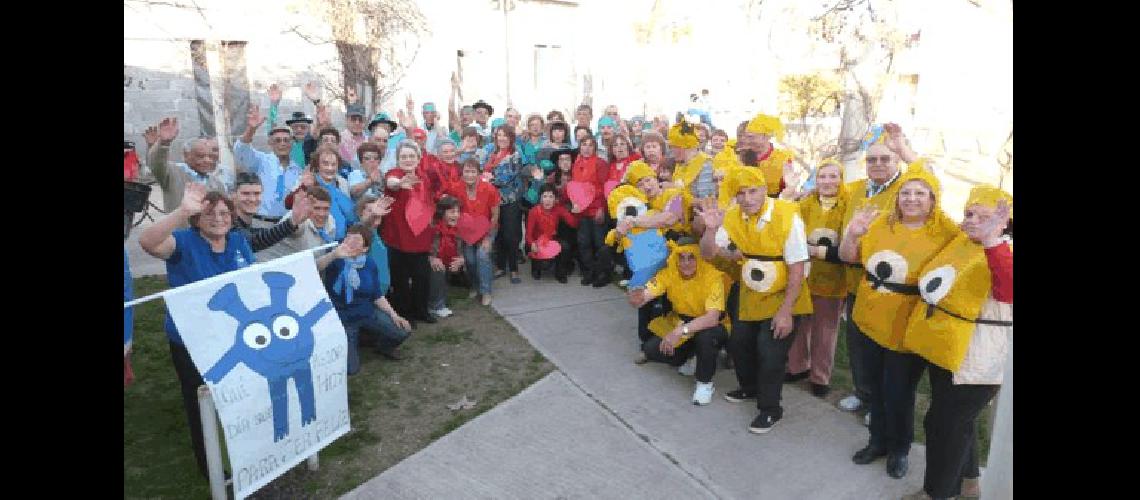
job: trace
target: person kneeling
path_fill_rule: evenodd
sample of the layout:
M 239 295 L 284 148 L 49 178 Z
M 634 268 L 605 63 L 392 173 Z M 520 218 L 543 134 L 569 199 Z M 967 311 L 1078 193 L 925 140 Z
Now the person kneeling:
M 360 252 L 346 258 L 338 258 L 331 253 L 318 260 L 318 267 L 325 266 L 325 281 L 328 293 L 342 322 L 347 336 L 348 358 L 347 374 L 354 375 L 360 370 L 360 364 L 357 346 L 360 330 L 365 329 L 378 335 L 376 344 L 377 352 L 393 361 L 401 359 L 398 347 L 407 339 L 412 328 L 409 322 L 395 311 L 384 295 L 387 284 L 383 282 L 380 269 L 369 253 L 372 241 L 371 229 L 357 223 L 348 230 L 347 235 L 359 235 L 362 246 Z
M 708 405 L 715 390 L 712 381 L 716 368 L 717 356 L 728 335 L 725 327 L 720 322 L 721 313 L 725 310 L 725 275 L 701 259 L 698 245 L 691 238 L 682 238 L 675 244 L 666 267 L 657 273 L 644 289 L 634 289 L 629 291 L 629 303 L 636 308 L 661 295 L 666 295 L 672 305 L 672 312 L 651 322 L 650 329 L 656 336 L 648 339 L 641 345 L 647 359 L 682 367 L 692 356 L 696 358 L 696 387 L 692 397 L 693 404 Z
M 531 208 L 527 218 L 526 243 L 530 253 L 532 278 L 538 281 L 541 277 L 541 271 L 552 267 L 556 280 L 560 283 L 566 283 L 569 269 L 572 264 L 570 240 L 559 236 L 565 231 L 559 231 L 560 224 L 576 230 L 579 221 L 562 205 L 556 203 L 556 188 L 550 184 L 544 184 L 539 191 L 539 203 Z M 552 242 L 557 243 L 558 250 L 552 252 L 548 246 Z

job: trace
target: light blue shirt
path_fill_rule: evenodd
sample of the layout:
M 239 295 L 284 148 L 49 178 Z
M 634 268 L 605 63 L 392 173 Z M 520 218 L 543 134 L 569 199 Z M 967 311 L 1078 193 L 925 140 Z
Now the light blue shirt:
M 380 165 L 380 169 L 382 173 L 386 173 L 396 166 L 397 157 L 396 150 L 399 144 L 407 138 L 407 135 L 401 127 L 395 134 L 390 136 L 387 145 L 387 149 Z
M 355 186 L 360 183 L 368 181 L 369 179 L 362 170 L 357 169 L 350 172 L 347 180 L 350 187 Z M 359 196 L 354 198 L 354 200 L 365 196 L 380 197 L 383 193 L 383 186 L 377 184 L 371 186 L 367 189 Z
M 238 139 L 234 147 L 234 155 L 237 160 L 246 166 L 248 170 L 257 174 L 261 182 L 263 189 L 261 204 L 258 210 L 258 215 L 269 217 L 281 217 L 287 212 L 284 203 L 284 197 L 296 188 L 304 171 L 303 167 L 296 165 L 291 159 L 289 166 L 283 171 L 277 157 L 273 154 L 255 150 L 252 146 Z M 284 192 L 279 198 L 277 191 L 278 179 L 284 175 Z

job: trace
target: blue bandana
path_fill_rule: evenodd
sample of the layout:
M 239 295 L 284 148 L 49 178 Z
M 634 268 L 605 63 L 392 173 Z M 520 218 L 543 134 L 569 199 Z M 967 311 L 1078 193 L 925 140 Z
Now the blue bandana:
M 345 303 L 351 303 L 353 299 L 353 292 L 360 287 L 361 282 L 358 270 L 364 267 L 367 261 L 368 253 L 352 258 L 342 259 L 344 262 L 341 272 L 334 284 L 334 291 L 345 295 Z

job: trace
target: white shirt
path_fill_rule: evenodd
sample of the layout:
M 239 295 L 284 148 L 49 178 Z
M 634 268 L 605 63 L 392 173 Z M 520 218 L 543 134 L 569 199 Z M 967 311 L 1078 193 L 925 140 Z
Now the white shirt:
M 786 264 L 792 264 L 809 260 L 805 226 L 798 212 L 794 212 L 792 226 L 784 244 L 783 257 Z M 765 203 L 767 208 L 758 220 L 756 226 L 758 230 L 763 228 L 772 218 L 775 202 L 768 199 Z M 727 232 L 722 225 L 715 234 L 717 246 L 726 247 L 731 240 Z

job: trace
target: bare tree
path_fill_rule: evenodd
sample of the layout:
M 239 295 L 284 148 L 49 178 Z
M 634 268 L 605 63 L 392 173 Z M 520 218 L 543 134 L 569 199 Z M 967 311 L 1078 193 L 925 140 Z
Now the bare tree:
M 819 123 L 810 126 L 807 119 L 820 117 L 830 114 L 839 105 L 840 93 L 840 82 L 833 72 L 816 72 L 814 73 L 790 75 L 781 78 L 779 85 L 780 91 L 780 115 L 788 124 L 789 137 L 785 144 L 796 152 L 795 161 L 810 172 L 812 165 L 828 155 L 820 151 L 820 145 L 828 140 L 828 129 Z
M 368 104 L 370 113 L 376 110 L 394 94 L 408 67 L 414 62 L 420 46 L 419 36 L 431 33 L 424 17 L 411 0 L 310 0 L 308 7 L 316 19 L 322 19 L 327 26 L 317 23 L 293 26 L 286 30 L 311 43 L 320 45 L 329 44 L 335 45 L 337 57 L 319 65 L 339 76 L 339 82 L 325 82 L 325 91 L 334 98 L 349 102 L 357 101 Z

